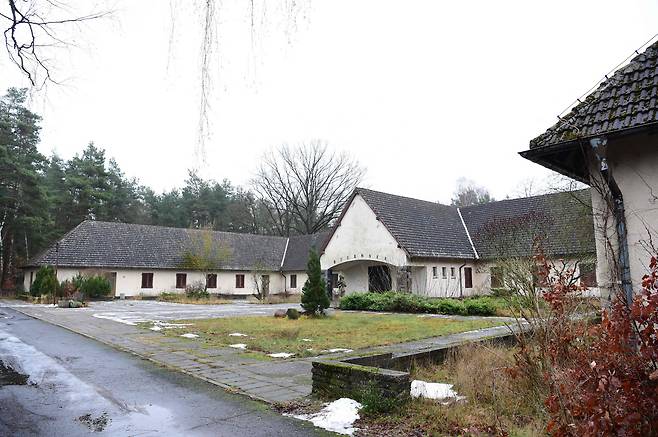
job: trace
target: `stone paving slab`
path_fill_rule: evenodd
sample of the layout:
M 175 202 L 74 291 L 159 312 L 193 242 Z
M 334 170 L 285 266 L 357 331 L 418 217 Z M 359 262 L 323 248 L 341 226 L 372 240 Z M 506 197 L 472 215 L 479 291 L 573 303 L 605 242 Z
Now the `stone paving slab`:
M 289 401 L 311 395 L 312 385 L 311 362 L 315 357 L 282 361 L 264 361 L 244 356 L 240 351 L 230 348 L 204 348 L 202 344 L 186 339 L 169 338 L 158 332 L 149 332 L 130 323 L 136 318 L 135 311 L 127 311 L 133 319 L 118 322 L 112 315 L 122 311 L 110 311 L 115 303 L 119 309 L 127 307 L 124 302 L 101 302 L 105 317 L 94 317 L 97 303 L 92 303 L 90 307 L 79 309 L 61 309 L 46 305 L 35 305 L 14 301 L 0 301 L 0 306 L 9 306 L 26 315 L 46 321 L 164 366 L 173 368 L 211 383 L 269 403 Z M 401 354 L 440 347 L 509 333 L 510 328 L 504 326 L 450 335 L 400 344 L 369 348 L 354 353 L 387 352 Z M 207 317 L 225 317 L 229 315 L 245 315 L 249 314 L 243 306 L 251 304 L 242 304 L 238 312 L 225 308 L 217 315 L 211 311 L 184 308 L 184 314 L 203 315 Z M 172 320 L 184 318 L 172 315 L 173 309 L 170 305 L 179 305 L 185 307 L 202 307 L 198 305 L 167 304 L 167 314 Z M 276 305 L 265 308 L 254 308 L 255 316 L 275 311 Z M 339 354 L 322 355 L 323 358 L 337 358 L 353 354 Z M 159 317 L 163 315 L 161 311 L 152 311 L 151 316 Z M 233 305 L 221 305 L 228 308 Z

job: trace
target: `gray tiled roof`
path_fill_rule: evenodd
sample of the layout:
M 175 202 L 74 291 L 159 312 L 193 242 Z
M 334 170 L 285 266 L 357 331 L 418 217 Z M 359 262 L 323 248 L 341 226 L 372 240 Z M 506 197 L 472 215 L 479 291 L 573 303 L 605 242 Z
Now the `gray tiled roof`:
M 330 235 L 329 231 L 317 233 L 316 234 L 295 236 L 290 237 L 282 269 L 284 271 L 305 271 L 307 266 L 309 253 L 312 248 L 319 252 L 321 251 L 326 239 Z
M 128 268 L 151 268 L 180 269 L 183 262 L 183 255 L 186 250 L 199 244 L 201 231 L 179 228 L 94 221 L 84 221 L 60 240 L 58 262 L 60 266 L 73 266 Z M 272 270 L 279 270 L 282 260 L 287 238 L 268 236 L 222 232 L 211 232 L 215 244 L 222 244 L 230 248 L 230 257 L 221 268 L 229 270 L 249 270 L 257 267 Z M 56 261 L 56 252 L 54 245 L 28 262 L 29 266 L 48 264 L 54 265 Z
M 356 193 L 360 194 L 376 215 L 397 241 L 400 246 L 412 257 L 448 257 L 474 259 L 475 255 L 459 216 L 457 208 L 430 202 L 380 192 L 361 188 L 357 188 Z
M 485 259 L 503 256 L 532 256 L 534 237 L 543 237 L 542 248 L 547 255 L 557 256 L 595 253 L 594 232 L 589 189 L 579 191 L 559 193 L 499 201 L 486 204 L 461 208 L 462 215 L 480 257 Z
M 658 124 L 658 42 L 654 42 L 642 53 L 633 58 L 630 63 L 616 71 L 610 78 L 606 80 L 581 103 L 576 106 L 560 121 L 536 138 L 530 141 L 531 149 L 571 142 L 579 138 L 585 138 Z

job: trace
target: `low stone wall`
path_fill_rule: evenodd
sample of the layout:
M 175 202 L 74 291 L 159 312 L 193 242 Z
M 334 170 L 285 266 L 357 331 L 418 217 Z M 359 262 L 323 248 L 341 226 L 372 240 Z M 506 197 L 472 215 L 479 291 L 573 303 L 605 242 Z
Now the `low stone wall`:
M 411 381 L 409 373 L 405 372 L 338 361 L 328 360 L 318 360 L 312 362 L 312 377 L 313 381 L 312 394 L 324 398 L 336 399 L 344 396 L 358 400 L 365 391 L 374 390 L 378 391 L 381 396 L 388 398 L 396 398 L 403 402 L 409 398 Z
M 514 333 L 507 334 L 428 349 L 399 353 L 378 353 L 334 359 L 320 359 L 312 362 L 312 393 L 323 398 L 336 399 L 342 397 L 348 397 L 358 401 L 364 390 L 372 389 L 379 390 L 382 396 L 390 398 L 397 398 L 403 401 L 409 398 L 411 382 L 409 371 L 413 365 L 425 362 L 441 363 L 451 354 L 468 344 L 482 343 L 501 344 L 512 344 L 515 340 Z

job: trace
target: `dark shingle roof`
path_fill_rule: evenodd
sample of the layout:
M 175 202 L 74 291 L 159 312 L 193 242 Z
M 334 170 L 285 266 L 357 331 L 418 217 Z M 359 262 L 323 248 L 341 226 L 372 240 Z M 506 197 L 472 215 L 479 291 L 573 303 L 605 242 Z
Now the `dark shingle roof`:
M 174 269 L 181 268 L 184 252 L 198 243 L 201 231 L 157 226 L 94 221 L 84 221 L 60 240 L 58 262 L 60 266 L 73 266 L 128 268 L 159 268 Z M 231 255 L 221 268 L 232 270 L 249 270 L 257 267 L 274 270 L 279 270 L 282 261 L 287 238 L 268 236 L 222 232 L 211 232 L 214 243 L 229 246 Z M 50 264 L 54 265 L 57 259 L 54 245 L 30 261 L 27 266 Z
M 309 253 L 312 248 L 319 252 L 321 251 L 327 238 L 330 234 L 329 231 L 317 233 L 316 234 L 295 236 L 290 237 L 282 270 L 287 271 L 306 271 Z
M 449 257 L 473 259 L 475 255 L 467 236 L 456 207 L 449 206 L 370 190 L 357 187 L 356 193 L 360 194 L 376 215 L 397 241 L 400 246 L 412 257 Z
M 530 148 L 533 149 L 570 142 L 579 138 L 584 138 L 642 127 L 658 123 L 658 42 L 654 42 L 642 53 L 633 58 L 630 63 L 616 71 L 610 78 L 605 81 L 581 103 L 576 106 L 560 121 L 550 128 L 545 133 L 530 141 Z
M 486 204 L 462 208 L 461 212 L 479 256 L 484 259 L 505 256 L 532 256 L 534 237 L 543 237 L 542 248 L 547 255 L 558 256 L 592 253 L 595 251 L 593 222 L 591 212 L 591 201 L 589 189 L 579 191 L 559 193 L 499 201 Z

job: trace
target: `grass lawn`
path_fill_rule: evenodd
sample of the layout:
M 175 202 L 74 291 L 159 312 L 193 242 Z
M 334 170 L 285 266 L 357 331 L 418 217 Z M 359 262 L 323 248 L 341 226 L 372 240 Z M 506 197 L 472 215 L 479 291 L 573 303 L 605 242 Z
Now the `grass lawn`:
M 421 317 L 414 315 L 398 315 L 343 313 L 338 312 L 331 316 L 316 318 L 301 317 L 297 320 L 269 317 L 240 317 L 178 321 L 174 323 L 188 323 L 192 325 L 183 328 L 167 329 L 162 331 L 165 335 L 178 337 L 184 333 L 194 333 L 200 336 L 190 341 L 200 341 L 209 347 L 218 347 L 241 343 L 246 344 L 246 350 L 264 353 L 293 353 L 296 357 L 315 356 L 329 349 L 341 348 L 354 350 L 371 346 L 386 345 L 501 325 L 500 321 L 486 320 L 455 320 L 432 317 Z M 245 337 L 231 336 L 227 335 L 235 332 L 248 335 Z

